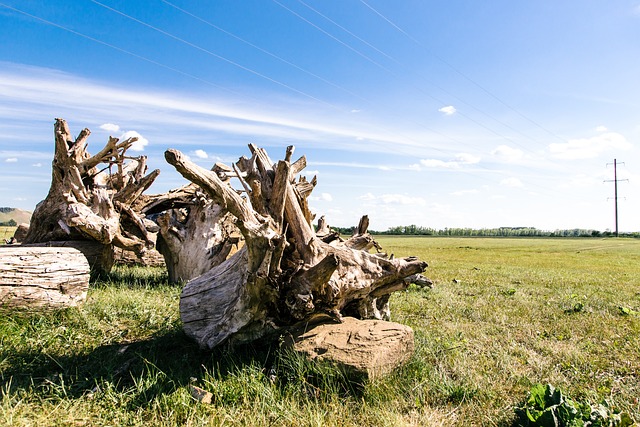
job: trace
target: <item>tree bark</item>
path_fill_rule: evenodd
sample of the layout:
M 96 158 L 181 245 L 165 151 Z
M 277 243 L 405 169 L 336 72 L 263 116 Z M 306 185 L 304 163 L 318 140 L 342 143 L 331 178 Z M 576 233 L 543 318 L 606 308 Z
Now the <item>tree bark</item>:
M 0 306 L 60 307 L 74 306 L 85 300 L 89 284 L 89 263 L 81 251 L 71 247 L 26 247 L 14 245 L 10 247 L 0 246 Z
M 233 216 L 245 242 L 243 249 L 202 275 L 187 282 L 181 296 L 180 309 L 185 331 L 203 347 L 212 348 L 226 341 L 235 342 L 251 340 L 301 321 L 305 322 L 328 314 L 338 320 L 344 315 L 352 315 L 361 319 L 389 317 L 388 298 L 391 292 L 406 288 L 409 284 L 405 279 L 424 271 L 427 264 L 415 258 L 387 259 L 384 255 L 368 253 L 371 243 L 360 245 L 334 240 L 329 244 L 316 235 L 311 224 L 313 218 L 306 201 L 317 181 L 295 180 L 291 175 L 292 170 L 298 172 L 307 159 L 290 164 L 293 147 L 289 147 L 283 160 L 274 165 L 264 150 L 250 144 L 252 159 L 242 158 L 233 166 L 248 197 L 244 199 L 215 173 L 197 166 L 176 150 L 167 150 L 165 157 L 184 177 L 201 188 L 222 210 Z M 358 237 L 367 236 L 365 223 L 360 225 Z

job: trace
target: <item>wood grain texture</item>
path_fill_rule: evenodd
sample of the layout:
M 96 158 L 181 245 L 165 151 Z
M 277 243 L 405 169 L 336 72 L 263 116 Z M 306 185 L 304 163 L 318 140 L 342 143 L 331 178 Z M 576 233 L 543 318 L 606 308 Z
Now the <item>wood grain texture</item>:
M 38 247 L 0 246 L 0 305 L 9 306 L 57 307 L 75 306 L 85 300 L 89 284 L 89 264 L 85 256 L 80 250 L 69 247 Z

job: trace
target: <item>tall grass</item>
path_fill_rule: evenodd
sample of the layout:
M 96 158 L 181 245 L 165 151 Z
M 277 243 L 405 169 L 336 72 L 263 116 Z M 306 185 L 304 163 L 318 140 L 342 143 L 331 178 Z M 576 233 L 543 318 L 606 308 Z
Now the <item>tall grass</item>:
M 344 426 L 415 425 L 512 425 L 515 407 L 523 402 L 532 383 L 553 383 L 575 398 L 595 403 L 604 400 L 640 420 L 640 316 L 640 242 L 633 240 L 557 239 L 403 238 L 381 236 L 379 241 L 386 250 L 398 256 L 417 255 L 431 264 L 426 275 L 436 282 L 432 291 L 413 287 L 392 297 L 393 320 L 413 326 L 416 336 L 416 353 L 408 363 L 386 378 L 361 384 L 331 366 L 312 364 L 274 344 L 257 343 L 236 349 L 224 348 L 204 353 L 182 333 L 178 310 L 180 287 L 169 285 L 163 270 L 118 267 L 111 275 L 94 279 L 86 303 L 80 307 L 53 311 L 0 311 L 0 426 L 87 425 L 203 426 L 208 425 Z M 212 394 L 212 404 L 199 403 L 190 395 L 190 385 L 203 388 Z

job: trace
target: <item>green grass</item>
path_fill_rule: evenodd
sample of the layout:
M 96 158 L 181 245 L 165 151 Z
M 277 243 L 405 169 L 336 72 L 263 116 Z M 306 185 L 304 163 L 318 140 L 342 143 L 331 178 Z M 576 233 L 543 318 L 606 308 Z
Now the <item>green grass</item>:
M 12 237 L 16 231 L 17 227 L 9 226 L 0 226 L 0 244 L 4 244 L 5 243 L 4 239 L 8 239 Z
M 426 275 L 436 282 L 432 291 L 412 287 L 391 297 L 393 320 L 413 326 L 416 336 L 416 352 L 410 362 L 387 378 L 363 384 L 352 383 L 342 372 L 323 365 L 313 365 L 274 346 L 258 343 L 235 350 L 202 351 L 182 333 L 178 310 L 180 287 L 167 284 L 165 272 L 155 269 L 118 268 L 111 274 L 93 281 L 86 303 L 80 307 L 54 311 L 0 311 L 0 425 L 19 426 L 143 425 L 147 426 L 262 425 L 290 426 L 513 425 L 515 407 L 524 402 L 532 383 L 553 383 L 575 399 L 596 403 L 604 401 L 640 420 L 640 241 L 628 239 L 506 239 L 399 237 L 379 236 L 384 249 L 398 256 L 416 255 L 430 263 Z M 189 393 L 190 384 L 212 392 L 212 405 L 197 403 Z

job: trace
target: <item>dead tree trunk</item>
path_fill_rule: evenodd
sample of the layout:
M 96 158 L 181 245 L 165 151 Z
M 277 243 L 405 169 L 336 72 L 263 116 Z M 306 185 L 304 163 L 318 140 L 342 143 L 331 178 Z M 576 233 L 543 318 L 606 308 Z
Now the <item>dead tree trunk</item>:
M 0 246 L 0 306 L 63 307 L 76 305 L 85 299 L 89 284 L 89 265 L 83 253 L 77 249 L 69 247 L 44 247 Z
M 252 159 L 242 158 L 233 166 L 246 194 L 246 199 L 219 178 L 218 174 L 195 165 L 177 150 L 167 150 L 165 157 L 185 178 L 201 187 L 223 210 L 233 216 L 246 244 L 242 249 L 204 274 L 186 283 L 181 296 L 180 309 L 185 331 L 203 347 L 210 348 L 228 340 L 234 342 L 251 340 L 283 327 L 324 315 L 339 319 L 345 314 L 364 319 L 374 318 L 378 319 L 388 316 L 388 297 L 393 292 L 408 287 L 407 278 L 423 272 L 427 264 L 415 258 L 388 259 L 383 255 L 367 253 L 369 245 L 351 244 L 337 240 L 327 243 L 316 235 L 311 224 L 313 217 L 305 202 L 316 182 L 302 179 L 296 182 L 293 178 L 306 164 L 304 157 L 291 164 L 293 147 L 288 147 L 285 159 L 274 165 L 264 150 L 250 144 Z M 366 235 L 366 228 L 360 235 Z
M 85 128 L 74 140 L 66 121 L 57 118 L 54 126 L 55 150 L 52 165 L 52 181 L 48 196 L 35 208 L 24 244 L 66 240 L 92 240 L 105 245 L 115 246 L 140 253 L 152 246 L 148 228 L 155 226 L 130 207 L 151 184 L 159 173 L 158 169 L 146 175 L 146 156 L 132 158 L 126 156 L 126 151 L 137 138 L 130 138 L 123 141 L 111 137 L 103 149 L 92 157 L 87 151 L 87 139 L 91 132 Z

